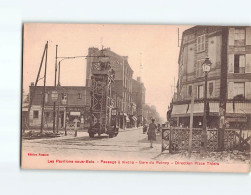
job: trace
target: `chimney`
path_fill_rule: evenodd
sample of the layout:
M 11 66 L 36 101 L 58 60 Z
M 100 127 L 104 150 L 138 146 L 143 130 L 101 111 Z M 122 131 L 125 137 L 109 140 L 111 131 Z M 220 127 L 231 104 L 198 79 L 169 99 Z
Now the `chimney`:
M 31 86 L 34 86 L 34 82 L 31 82 Z
M 138 82 L 141 82 L 141 77 L 138 76 L 137 79 Z

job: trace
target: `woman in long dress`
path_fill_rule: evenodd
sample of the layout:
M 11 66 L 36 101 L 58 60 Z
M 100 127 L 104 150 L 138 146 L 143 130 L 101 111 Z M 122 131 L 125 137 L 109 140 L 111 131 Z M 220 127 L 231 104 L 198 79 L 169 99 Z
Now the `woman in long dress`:
M 152 123 L 150 125 L 149 123 L 148 134 L 148 139 L 150 142 L 150 147 L 153 148 L 153 141 L 157 140 L 156 139 L 156 135 L 157 125 L 155 123 L 155 119 L 152 119 Z

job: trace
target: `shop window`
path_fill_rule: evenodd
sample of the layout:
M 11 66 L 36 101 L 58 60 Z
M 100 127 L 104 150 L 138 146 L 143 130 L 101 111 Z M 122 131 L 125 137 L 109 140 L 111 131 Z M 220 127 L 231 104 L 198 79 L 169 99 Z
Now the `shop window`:
M 200 52 L 205 51 L 205 35 L 200 35 L 202 36 L 198 36 L 197 39 L 197 52 Z
M 234 34 L 234 45 L 239 46 L 244 46 L 245 44 L 245 29 L 237 29 L 239 28 L 235 29 Z
M 39 111 L 35 110 L 33 112 L 33 119 L 38 119 L 39 113 Z
M 234 73 L 245 73 L 245 55 L 234 55 Z
M 198 88 L 197 92 L 198 90 L 197 97 L 198 99 L 202 99 L 204 96 L 204 86 L 203 85 L 199 85 Z
M 234 95 L 233 99 L 244 99 L 245 97 L 245 84 L 244 82 L 242 83 L 234 83 L 234 87 L 233 91 Z

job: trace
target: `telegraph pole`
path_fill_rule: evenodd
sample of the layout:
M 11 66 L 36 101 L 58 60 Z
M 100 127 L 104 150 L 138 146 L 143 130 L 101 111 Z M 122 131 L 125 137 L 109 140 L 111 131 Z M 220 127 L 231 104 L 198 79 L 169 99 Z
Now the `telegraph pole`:
M 44 48 L 43 54 L 41 60 L 39 69 L 35 83 L 34 88 L 33 86 L 33 91 L 31 92 L 30 90 L 30 101 L 28 111 L 28 126 L 30 126 L 30 112 L 31 108 L 35 95 L 37 83 L 38 83 L 39 79 L 42 66 L 45 54 L 47 50 L 47 43 Z M 24 129 L 23 132 L 24 134 Z
M 48 40 L 46 46 L 45 61 L 45 65 L 44 80 L 43 95 L 43 101 L 42 110 L 41 123 L 41 127 L 40 132 L 43 133 L 43 125 L 44 113 L 45 101 L 46 85 L 46 75 L 47 65 L 47 61 L 48 45 Z
M 189 158 L 191 157 L 192 149 L 192 135 L 193 123 L 193 119 L 194 103 L 194 91 L 193 87 L 194 88 L 192 84 L 192 94 L 191 105 L 190 118 L 190 122 L 189 137 L 189 141 L 188 148 Z
M 56 110 L 56 101 L 54 101 L 53 106 L 53 133 L 55 133 L 55 124 Z M 58 45 L 56 45 L 56 51 L 55 66 L 55 73 L 54 86 L 56 89 L 57 75 L 57 51 Z
M 58 97 L 58 102 L 57 117 L 57 131 L 58 133 L 59 125 L 59 121 L 60 107 L 60 66 L 61 68 L 60 64 L 60 60 L 59 62 L 59 66 L 58 69 L 59 67 L 58 72 L 58 83 L 57 87 Z

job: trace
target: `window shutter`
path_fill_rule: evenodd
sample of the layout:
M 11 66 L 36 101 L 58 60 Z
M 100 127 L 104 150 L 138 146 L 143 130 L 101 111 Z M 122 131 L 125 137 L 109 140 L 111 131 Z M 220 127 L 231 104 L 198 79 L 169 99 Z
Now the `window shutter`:
M 230 73 L 234 73 L 234 54 L 229 54 L 228 57 L 228 72 Z
M 245 73 L 251 73 L 251 54 L 246 54 L 246 62 Z
M 195 89 L 194 91 L 194 95 L 197 99 L 199 97 L 198 93 L 199 89 L 198 91 L 199 86 L 195 86 L 194 89 Z
M 251 45 L 251 27 L 247 27 L 246 30 L 246 45 Z
M 233 46 L 234 44 L 234 38 L 235 32 L 235 28 L 229 28 L 229 38 L 228 42 L 230 46 Z
M 245 67 L 245 55 L 240 55 L 239 64 L 240 67 Z
M 234 87 L 234 82 L 228 82 L 228 99 L 233 99 L 233 95 L 235 94 L 233 94 L 234 90 L 233 91 Z
M 245 98 L 247 99 L 251 99 L 251 82 L 245 82 Z

